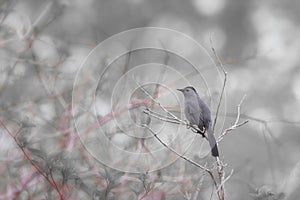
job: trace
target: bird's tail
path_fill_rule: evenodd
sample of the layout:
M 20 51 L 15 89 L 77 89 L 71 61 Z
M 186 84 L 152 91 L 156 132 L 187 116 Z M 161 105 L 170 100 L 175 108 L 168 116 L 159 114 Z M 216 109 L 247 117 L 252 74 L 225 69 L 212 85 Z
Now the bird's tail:
M 211 127 L 210 127 L 207 132 L 207 135 L 210 147 L 211 147 L 211 152 L 212 156 L 217 157 L 219 156 L 219 153 L 216 140 L 213 133 L 211 129 Z

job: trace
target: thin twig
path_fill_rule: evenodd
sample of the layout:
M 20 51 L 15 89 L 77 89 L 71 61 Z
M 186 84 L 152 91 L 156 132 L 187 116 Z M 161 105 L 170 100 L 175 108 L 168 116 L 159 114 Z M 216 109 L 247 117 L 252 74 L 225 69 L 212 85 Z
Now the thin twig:
M 245 124 L 249 122 L 249 120 L 247 120 L 243 122 L 239 123 L 241 113 L 240 109 L 241 111 L 241 106 L 246 96 L 247 95 L 244 95 L 241 100 L 237 107 L 237 114 L 236 119 L 233 125 L 230 127 L 224 130 L 222 134 L 219 136 L 217 141 L 219 142 L 223 139 L 226 134 L 233 130 L 234 130 L 239 127 L 244 125 Z
M 179 121 L 181 121 L 181 119 L 180 119 L 172 113 L 170 112 L 165 108 L 161 105 L 161 103 L 154 98 L 152 96 L 149 92 L 145 90 L 143 86 L 138 83 L 135 79 L 134 76 L 132 77 L 133 79 L 143 92 L 149 96 L 153 102 L 154 102 L 164 111 L 175 119 Z
M 171 123 L 180 124 L 181 124 L 181 123 L 175 120 L 170 119 L 162 117 L 158 115 L 156 115 L 152 113 L 148 110 L 145 110 L 142 112 L 157 119 L 163 121 Z
M 220 96 L 219 101 L 217 108 L 216 113 L 214 120 L 213 127 L 213 133 L 214 133 L 219 113 L 219 111 L 222 100 L 224 93 L 227 80 L 227 71 L 225 71 L 225 69 L 218 55 L 217 54 L 215 49 L 213 45 L 212 38 L 213 37 L 210 37 L 210 41 L 212 50 L 214 55 L 215 56 L 217 61 L 216 62 L 216 66 L 219 66 L 221 69 L 224 75 L 224 79 L 222 88 Z
M 239 121 L 240 117 L 240 109 L 241 105 L 243 102 L 246 96 L 247 95 L 244 95 L 241 100 L 237 107 L 237 117 L 235 123 L 236 125 Z
M 230 131 L 234 130 L 239 127 L 244 125 L 245 124 L 249 122 L 249 120 L 247 120 L 243 122 L 236 125 L 234 125 L 224 130 L 223 132 L 218 138 L 217 142 L 219 142 L 223 139 L 225 135 L 229 133 Z
M 144 111 L 144 113 L 149 114 L 147 113 L 152 114 L 159 117 L 163 118 L 167 120 L 173 120 L 177 122 L 179 124 L 185 121 L 181 120 L 179 121 L 170 116 L 166 115 L 168 116 L 165 116 L 148 108 L 147 107 Z

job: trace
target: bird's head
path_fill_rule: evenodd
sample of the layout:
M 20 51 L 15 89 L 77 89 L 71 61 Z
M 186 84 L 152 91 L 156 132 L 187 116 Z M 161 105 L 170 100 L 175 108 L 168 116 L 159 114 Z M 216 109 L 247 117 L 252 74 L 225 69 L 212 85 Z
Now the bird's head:
M 176 89 L 183 93 L 184 97 L 188 97 L 197 95 L 197 93 L 194 87 L 190 86 L 186 87 L 182 89 Z

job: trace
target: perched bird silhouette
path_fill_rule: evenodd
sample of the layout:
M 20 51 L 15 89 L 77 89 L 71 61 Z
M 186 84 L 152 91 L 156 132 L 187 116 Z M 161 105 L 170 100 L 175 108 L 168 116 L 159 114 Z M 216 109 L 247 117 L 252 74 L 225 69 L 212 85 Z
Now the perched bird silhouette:
M 182 92 L 184 96 L 184 105 L 185 105 L 184 109 L 185 115 L 187 119 L 191 125 L 197 125 L 200 130 L 203 132 L 199 131 L 197 132 L 201 134 L 204 138 L 205 137 L 204 133 L 204 129 L 206 131 L 209 144 L 211 148 L 211 152 L 212 156 L 217 157 L 219 156 L 219 153 L 215 137 L 212 130 L 211 113 L 207 105 L 202 101 L 194 87 L 190 86 L 189 86 L 182 89 L 177 89 Z

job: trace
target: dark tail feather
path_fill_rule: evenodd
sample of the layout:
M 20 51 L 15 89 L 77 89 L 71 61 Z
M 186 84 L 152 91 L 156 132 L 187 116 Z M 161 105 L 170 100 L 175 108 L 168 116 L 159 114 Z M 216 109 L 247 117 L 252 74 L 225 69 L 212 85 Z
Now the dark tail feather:
M 212 156 L 217 157 L 219 157 L 219 154 L 217 145 L 215 145 L 211 150 L 211 152 Z
M 210 128 L 209 128 L 208 132 L 207 130 L 208 140 L 211 148 L 211 152 L 212 156 L 217 157 L 219 156 L 219 153 L 216 140 Z

